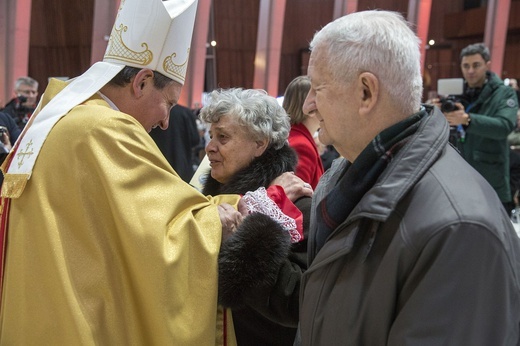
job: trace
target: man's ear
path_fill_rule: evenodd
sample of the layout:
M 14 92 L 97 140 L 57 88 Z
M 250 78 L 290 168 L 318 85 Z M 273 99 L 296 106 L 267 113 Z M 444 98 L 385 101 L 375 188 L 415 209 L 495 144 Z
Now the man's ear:
M 153 79 L 154 73 L 151 69 L 145 68 L 143 68 L 137 73 L 132 81 L 132 89 L 136 97 L 139 98 L 143 96 L 143 92 L 146 86 L 149 85 L 153 85 Z
M 379 81 L 377 77 L 373 74 L 369 72 L 362 72 L 358 77 L 358 83 L 360 90 L 360 95 L 361 99 L 360 106 L 360 114 L 366 114 L 372 111 L 378 101 L 380 89 L 379 88 Z

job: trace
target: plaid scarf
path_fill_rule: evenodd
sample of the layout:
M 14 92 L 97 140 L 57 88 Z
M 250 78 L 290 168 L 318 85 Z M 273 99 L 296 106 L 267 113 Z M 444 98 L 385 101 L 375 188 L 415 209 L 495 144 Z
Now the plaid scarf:
M 368 190 L 373 187 L 379 177 L 399 150 L 403 147 L 418 128 L 421 120 L 427 113 L 423 110 L 396 124 L 384 130 L 375 137 L 356 159 L 353 163 L 348 163 L 338 179 L 335 186 L 325 198 L 318 204 L 316 215 L 317 221 L 316 244 L 316 252 L 322 247 L 331 233 L 346 219 Z

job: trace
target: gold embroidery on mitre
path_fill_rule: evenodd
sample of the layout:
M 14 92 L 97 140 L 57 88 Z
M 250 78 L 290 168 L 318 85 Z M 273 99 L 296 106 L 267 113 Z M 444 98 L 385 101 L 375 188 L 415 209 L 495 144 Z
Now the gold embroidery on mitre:
M 148 49 L 148 46 L 145 42 L 141 43 L 141 46 L 145 48 L 143 51 L 139 52 L 134 51 L 127 47 L 123 41 L 122 37 L 122 33 L 127 31 L 128 27 L 120 23 L 119 29 L 114 28 L 114 30 L 109 40 L 109 45 L 110 47 L 105 56 L 107 58 L 112 58 L 123 61 L 135 63 L 143 66 L 148 64 L 152 61 L 153 57 L 152 51 Z
M 163 70 L 177 77 L 184 82 L 187 70 L 187 61 L 188 63 L 190 49 L 188 47 L 187 52 L 187 57 L 185 61 L 181 64 L 177 64 L 173 61 L 175 57 L 176 59 L 177 54 L 175 52 L 171 55 L 166 57 L 163 63 Z

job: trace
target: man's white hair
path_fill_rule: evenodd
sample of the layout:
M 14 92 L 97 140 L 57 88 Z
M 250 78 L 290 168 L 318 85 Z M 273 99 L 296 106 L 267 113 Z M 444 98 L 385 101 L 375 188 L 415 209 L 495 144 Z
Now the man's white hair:
M 316 33 L 310 44 L 311 51 L 317 48 L 325 50 L 325 64 L 334 77 L 335 81 L 346 84 L 351 83 L 361 72 L 370 72 L 377 76 L 381 86 L 399 106 L 404 113 L 411 114 L 418 111 L 422 96 L 423 89 L 420 62 L 420 41 L 399 12 L 372 10 L 352 13 L 335 20 Z

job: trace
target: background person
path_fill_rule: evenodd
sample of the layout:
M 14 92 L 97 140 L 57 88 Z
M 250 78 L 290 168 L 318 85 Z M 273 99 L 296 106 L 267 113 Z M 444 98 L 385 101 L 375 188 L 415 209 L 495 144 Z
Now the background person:
M 515 128 L 507 137 L 508 144 L 510 148 L 509 163 L 510 182 L 511 194 L 515 209 L 512 218 L 516 221 L 518 221 L 518 215 L 520 202 L 518 197 L 520 193 L 520 121 L 519 123 L 520 115 L 520 108 L 517 112 L 517 120 Z
M 465 47 L 460 54 L 462 72 L 464 79 L 464 98 L 467 105 L 457 102 L 455 111 L 443 112 L 451 126 L 458 126 L 460 134 L 457 145 L 463 156 L 494 188 L 507 212 L 510 213 L 514 207 L 510 189 L 510 155 L 507 137 L 515 127 L 518 102 L 515 90 L 507 85 L 494 73 L 489 70 L 491 62 L 489 49 L 482 43 L 476 43 Z M 434 100 L 435 104 L 441 108 L 439 100 Z
M 444 115 L 435 107 L 421 105 L 422 87 L 419 40 L 400 14 L 386 11 L 364 11 L 350 14 L 328 24 L 314 36 L 310 45 L 311 53 L 308 71 L 312 86 L 305 103 L 320 121 L 320 141 L 335 147 L 342 156 L 322 178 L 314 194 L 309 239 L 309 268 L 303 273 L 300 299 L 300 343 L 304 345 L 517 345 L 520 340 L 520 241 L 493 188 L 448 144 L 449 126 Z
M 194 114 L 189 108 L 177 104 L 171 110 L 169 124 L 168 128 L 164 130 L 159 127 L 155 127 L 150 131 L 150 135 L 157 145 L 168 161 L 179 175 L 185 182 L 189 182 L 194 173 L 194 169 L 193 164 L 194 160 L 193 155 L 193 148 L 199 144 L 200 139 Z
M 290 82 L 285 91 L 282 106 L 290 117 L 291 125 L 291 129 L 288 140 L 291 147 L 294 148 L 298 156 L 298 165 L 297 163 L 295 174 L 310 184 L 312 188 L 315 188 L 324 170 L 320 154 L 314 139 L 314 134 L 319 128 L 319 122 L 312 113 L 308 114 L 304 113 L 302 107 L 306 96 L 310 88 L 310 79 L 306 76 L 298 76 Z
M 0 164 L 2 164 L 11 150 L 13 146 L 18 138 L 21 132 L 20 128 L 16 124 L 14 119 L 7 113 L 0 111 Z M 0 173 L 0 187 L 3 181 L 3 173 Z
M 20 129 L 23 129 L 34 111 L 38 101 L 38 82 L 34 79 L 30 77 L 20 77 L 15 81 L 14 90 L 15 97 L 9 101 L 1 111 L 9 114 L 13 118 Z
M 16 141 L 20 135 L 21 131 L 9 114 L 0 111 L 0 142 L 2 147 L 0 151 L 0 165 L 4 161 L 8 154 L 11 150 L 13 145 Z M 0 174 L 0 186 L 3 179 L 3 174 Z
M 298 322 L 300 281 L 302 272 L 306 269 L 307 253 L 307 234 L 311 197 L 303 197 L 295 201 L 294 206 L 289 200 L 277 196 L 278 190 L 272 184 L 282 173 L 294 171 L 297 160 L 296 153 L 287 143 L 290 127 L 289 117 L 276 100 L 264 91 L 235 88 L 224 90 L 216 90 L 209 94 L 208 102 L 201 111 L 200 118 L 210 126 L 209 131 L 211 139 L 205 148 L 211 167 L 202 190 L 204 195 L 235 194 L 244 194 L 262 187 L 269 190 L 283 210 L 297 208 L 297 214 L 303 213 L 298 229 L 304 235 L 293 233 L 292 243 L 272 239 L 273 235 L 260 234 L 256 235 L 247 234 L 238 231 L 225 242 L 221 251 L 219 286 L 220 302 L 232 309 L 234 326 L 238 344 L 246 346 L 263 345 L 293 345 Z M 264 268 L 272 280 L 264 281 L 258 276 L 251 275 L 254 271 L 251 267 Z M 240 250 L 240 256 L 227 255 Z
M 518 84 L 518 80 L 515 78 L 508 78 L 504 80 L 505 84 L 510 87 L 514 90 L 517 96 L 517 99 L 520 99 L 520 88 Z

